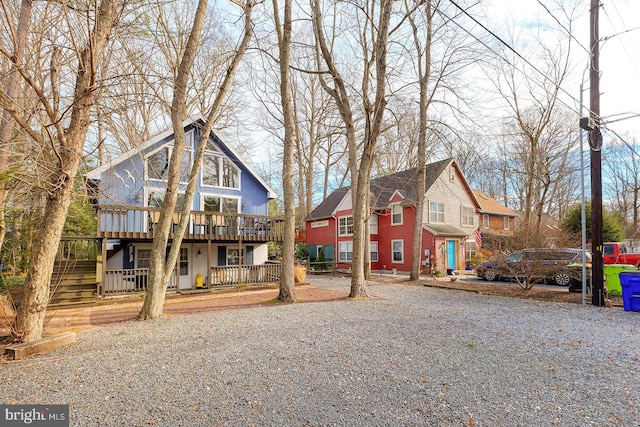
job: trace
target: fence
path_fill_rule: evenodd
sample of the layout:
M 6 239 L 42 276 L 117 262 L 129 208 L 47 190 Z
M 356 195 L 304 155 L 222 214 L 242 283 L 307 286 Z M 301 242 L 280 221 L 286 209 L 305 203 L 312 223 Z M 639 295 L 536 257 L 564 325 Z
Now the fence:
M 264 264 L 262 265 L 236 266 L 231 266 L 211 267 L 208 283 L 210 283 L 212 287 L 224 285 L 233 285 L 243 283 L 250 284 L 279 282 L 282 269 L 281 264 Z

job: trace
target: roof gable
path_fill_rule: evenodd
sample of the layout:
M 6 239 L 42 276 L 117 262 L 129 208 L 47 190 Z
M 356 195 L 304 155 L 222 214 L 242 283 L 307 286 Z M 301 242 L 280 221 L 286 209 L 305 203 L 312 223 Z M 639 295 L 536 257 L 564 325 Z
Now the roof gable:
M 96 168 L 86 174 L 87 178 L 93 180 L 102 180 L 102 174 L 110 170 L 122 163 L 129 161 L 135 156 L 148 157 L 152 152 L 157 151 L 160 147 L 174 144 L 173 129 L 170 129 L 139 145 Z M 220 150 L 224 152 L 226 156 L 238 162 L 267 192 L 269 198 L 276 198 L 277 194 L 262 178 L 254 169 L 250 164 L 245 162 L 233 148 L 230 144 L 226 143 L 221 137 L 212 130 L 209 137 Z M 205 121 L 201 118 L 194 120 L 187 120 L 183 122 L 183 127 L 186 133 L 192 132 L 196 127 L 201 129 Z
M 417 201 L 417 167 L 377 178 L 371 180 L 371 208 L 378 210 L 388 208 L 390 202 L 405 205 L 415 205 Z M 467 190 L 471 199 L 479 206 L 474 194 L 467 181 L 453 159 L 446 159 L 426 165 L 425 191 L 429 190 L 448 167 L 455 167 L 462 179 L 464 186 Z M 307 216 L 306 221 L 328 218 L 335 214 L 337 208 L 349 191 L 350 187 L 343 187 L 334 191 Z
M 474 195 L 479 203 L 481 213 L 492 214 L 506 216 L 516 217 L 518 215 L 516 213 L 482 191 L 480 190 L 473 190 Z
M 389 201 L 392 203 L 398 203 L 402 202 L 405 198 L 401 192 L 397 190 L 392 194 L 392 195 Z

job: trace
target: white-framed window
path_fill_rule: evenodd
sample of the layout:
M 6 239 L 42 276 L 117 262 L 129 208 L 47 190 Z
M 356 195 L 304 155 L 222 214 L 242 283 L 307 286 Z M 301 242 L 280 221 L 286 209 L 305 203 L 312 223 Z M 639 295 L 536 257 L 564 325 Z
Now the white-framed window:
M 404 261 L 404 241 L 402 240 L 392 240 L 391 242 L 392 256 L 392 263 L 403 263 Z
M 246 264 L 244 256 L 244 249 L 227 247 L 227 265 L 238 265 L 242 262 L 243 265 Z
M 353 243 L 351 242 L 339 242 L 339 261 L 342 262 L 350 262 L 352 261 Z
M 339 221 L 339 234 L 340 236 L 344 236 L 353 235 L 353 217 L 351 216 L 348 216 L 344 217 L 340 217 L 338 221 Z
M 505 216 L 503 220 L 504 222 L 504 230 L 509 230 L 510 226 L 509 221 L 509 217 L 507 216 Z
M 147 178 L 152 181 L 157 181 L 166 182 L 168 178 L 169 163 L 172 155 L 173 148 L 166 145 L 146 156 L 146 168 Z M 180 183 L 187 183 L 193 162 L 194 151 L 191 137 L 187 137 L 184 152 L 180 164 Z
M 474 226 L 474 208 L 469 206 L 461 206 L 461 225 L 464 226 Z
M 371 262 L 377 262 L 378 260 L 378 242 L 370 242 L 370 258 Z
M 391 207 L 391 224 L 394 225 L 399 225 L 403 224 L 403 207 L 399 204 L 393 204 Z
M 482 219 L 483 228 L 488 229 L 489 227 L 489 215 L 487 214 L 483 214 Z
M 204 155 L 202 169 L 202 185 L 206 186 L 240 189 L 240 171 L 232 161 L 218 153 L 210 152 L 206 151 Z
M 146 166 L 147 176 L 149 180 L 153 180 L 166 181 L 168 172 L 170 155 L 170 151 L 169 147 L 165 146 L 147 156 L 146 161 Z
M 429 204 L 429 217 L 431 223 L 445 223 L 444 212 L 444 202 L 439 202 L 431 201 Z
M 473 240 L 467 240 L 465 244 L 465 259 L 468 261 L 472 259 L 476 256 L 477 250 L 477 246 L 475 241 Z
M 239 199 L 231 197 L 209 196 L 205 195 L 202 199 L 202 204 L 204 211 L 216 212 L 231 213 L 238 213 Z
M 369 222 L 370 234 L 375 235 L 373 234 L 378 234 L 378 217 L 376 214 L 372 214 L 369 219 Z
M 165 195 L 165 190 L 152 190 L 148 192 L 147 203 L 147 207 L 154 207 L 161 208 L 163 204 Z M 175 211 L 181 211 L 184 206 L 185 200 L 185 193 L 179 193 L 177 197 Z

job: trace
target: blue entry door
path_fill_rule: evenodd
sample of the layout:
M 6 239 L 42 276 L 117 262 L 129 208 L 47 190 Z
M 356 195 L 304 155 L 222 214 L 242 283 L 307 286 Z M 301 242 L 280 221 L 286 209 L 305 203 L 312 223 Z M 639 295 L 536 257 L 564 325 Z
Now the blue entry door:
M 455 269 L 456 267 L 456 242 L 453 240 L 447 240 L 447 264 L 449 269 Z

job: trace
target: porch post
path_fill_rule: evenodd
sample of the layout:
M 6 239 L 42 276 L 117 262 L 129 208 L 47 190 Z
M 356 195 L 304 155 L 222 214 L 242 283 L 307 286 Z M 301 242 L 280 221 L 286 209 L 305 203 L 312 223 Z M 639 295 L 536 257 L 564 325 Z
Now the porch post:
M 207 242 L 206 254 L 207 260 L 206 282 L 207 288 L 211 289 L 212 282 L 211 277 L 211 262 L 210 258 L 211 250 L 211 241 L 210 234 L 209 234 Z
M 106 262 L 107 244 L 107 238 L 101 238 L 101 252 L 97 255 L 96 264 L 96 277 L 99 294 L 104 297 L 105 293 L 104 285 L 106 272 L 104 263 Z

